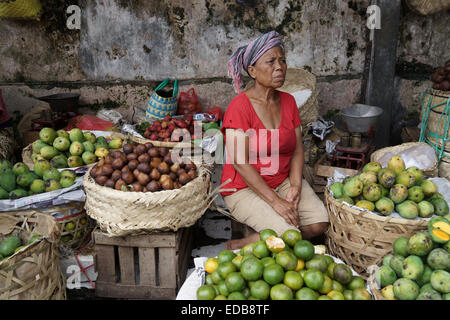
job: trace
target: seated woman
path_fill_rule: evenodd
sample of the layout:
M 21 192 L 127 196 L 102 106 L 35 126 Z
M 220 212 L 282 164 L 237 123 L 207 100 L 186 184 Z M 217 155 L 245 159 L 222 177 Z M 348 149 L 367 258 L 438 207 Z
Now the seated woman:
M 228 63 L 229 74 L 233 79 L 235 90 L 238 94 L 243 84 L 241 70 L 244 69 L 254 81 L 254 85 L 237 95 L 230 103 L 225 113 L 222 130 L 225 136 L 226 154 L 227 159 L 222 172 L 221 183 L 231 179 L 223 188 L 236 190 L 236 192 L 221 192 L 233 218 L 257 231 L 242 239 L 235 239 L 227 241 L 227 249 L 236 249 L 259 240 L 259 232 L 270 227 L 281 236 L 288 229 L 300 230 L 304 239 L 310 239 L 324 233 L 329 225 L 327 212 L 324 205 L 306 181 L 302 177 L 304 158 L 299 112 L 293 95 L 276 90 L 284 84 L 287 67 L 284 46 L 277 32 L 271 31 L 237 50 Z

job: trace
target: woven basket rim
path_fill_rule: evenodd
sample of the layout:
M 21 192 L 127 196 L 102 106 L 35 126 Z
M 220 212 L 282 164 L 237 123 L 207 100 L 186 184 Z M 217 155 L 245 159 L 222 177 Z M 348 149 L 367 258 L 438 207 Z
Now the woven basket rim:
M 141 143 L 143 144 L 147 143 L 151 143 L 156 147 L 166 147 L 170 148 L 179 147 L 179 148 L 190 147 L 194 146 L 194 142 L 189 143 L 177 142 L 170 142 L 158 141 L 142 138 L 137 137 L 132 135 L 128 135 L 129 139 L 133 142 Z
M 30 222 L 28 226 L 36 223 L 35 219 L 45 219 L 46 223 L 50 224 L 46 234 L 42 237 L 37 239 L 31 244 L 24 245 L 25 247 L 9 256 L 6 260 L 0 261 L 0 268 L 2 272 L 2 281 L 5 281 L 6 286 L 0 289 L 0 295 L 3 299 L 16 298 L 21 294 L 27 294 L 27 299 L 37 299 L 44 297 L 51 299 L 66 299 L 66 283 L 62 273 L 58 256 L 59 229 L 56 221 L 52 216 L 32 210 L 19 210 L 4 212 L 1 214 L 13 216 L 19 219 L 20 226 L 14 226 L 13 230 L 7 234 L 1 235 L 7 237 L 13 234 L 20 234 L 24 232 L 33 234 L 34 230 L 22 225 L 26 221 Z M 33 265 L 31 276 L 36 274 L 36 278 L 30 276 L 23 278 L 15 273 L 23 265 L 29 266 Z M 41 265 L 48 267 L 50 263 L 51 269 L 41 270 Z M 48 279 L 53 283 L 51 287 L 46 286 Z M 56 239 L 50 240 L 49 235 Z M 27 292 L 32 289 L 31 293 Z
M 392 217 L 386 216 L 380 216 L 376 214 L 371 214 L 358 209 L 352 208 L 347 205 L 343 203 L 338 202 L 330 193 L 326 187 L 324 193 L 327 200 L 332 204 L 337 207 L 338 207 L 346 212 L 351 214 L 357 218 L 361 217 L 362 218 L 366 218 L 380 221 L 385 222 L 389 219 L 389 223 L 414 226 L 427 225 L 428 222 L 425 220 L 411 220 Z
M 399 145 L 382 148 L 377 150 L 371 154 L 370 159 L 371 162 L 377 161 L 377 158 L 381 157 L 381 155 L 387 152 L 393 152 L 390 150 L 397 150 L 402 151 L 414 146 L 420 146 L 418 145 L 426 146 L 432 148 L 428 143 L 422 142 L 407 142 Z M 437 159 L 435 159 L 434 165 L 430 167 L 425 169 L 421 170 L 427 172 L 434 171 L 437 167 Z

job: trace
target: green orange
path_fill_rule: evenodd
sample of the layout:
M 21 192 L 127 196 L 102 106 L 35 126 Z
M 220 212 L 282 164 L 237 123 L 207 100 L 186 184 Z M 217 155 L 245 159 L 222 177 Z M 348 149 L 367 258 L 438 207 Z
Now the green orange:
M 345 300 L 345 296 L 343 295 L 344 294 L 338 291 L 332 290 L 326 295 L 328 296 L 333 300 Z
M 297 242 L 302 240 L 302 237 L 301 232 L 295 229 L 291 229 L 287 230 L 283 233 L 282 238 L 285 243 L 291 247 L 294 247 Z
M 236 292 L 234 292 L 230 293 L 228 297 L 226 298 L 229 300 L 247 300 L 247 299 L 244 294 L 238 291 Z
M 353 276 L 352 280 L 347 284 L 347 288 L 351 290 L 353 290 L 357 288 L 365 288 L 365 282 L 361 277 L 357 276 Z
M 232 262 L 232 261 L 236 256 L 236 254 L 229 250 L 224 250 L 219 253 L 218 258 L 219 264 L 225 262 Z
M 291 289 L 295 291 L 299 290 L 303 285 L 303 279 L 299 273 L 295 271 L 287 271 L 284 276 L 284 278 L 283 283 Z
M 215 288 L 211 285 L 203 285 L 197 289 L 197 293 L 196 293 L 198 301 L 199 300 L 212 300 L 216 297 L 216 293 Z
M 275 285 L 282 282 L 284 278 L 284 271 L 282 267 L 280 265 L 276 264 L 271 264 L 264 268 L 263 273 L 263 277 L 264 281 L 268 283 L 270 285 Z
M 323 275 L 319 270 L 315 269 L 310 269 L 305 272 L 303 279 L 306 286 L 314 290 L 318 290 L 323 286 L 325 279 Z
M 252 284 L 252 285 L 250 289 L 251 296 L 255 298 L 256 299 L 262 300 L 266 300 L 269 298 L 270 294 L 270 287 L 266 282 L 262 280 L 259 280 Z
M 276 257 L 276 263 L 283 267 L 286 271 L 291 271 L 296 269 L 298 262 L 298 258 L 293 254 L 287 251 L 283 251 L 279 253 L 278 253 Z
M 270 229 L 265 229 L 260 232 L 260 240 L 265 242 L 270 236 L 273 236 L 278 237 L 277 233 L 274 230 Z
M 254 243 L 253 252 L 253 253 L 256 257 L 261 259 L 262 258 L 268 257 L 270 254 L 270 252 L 266 245 L 265 241 L 259 241 Z
M 263 263 L 260 261 L 256 259 L 249 259 L 242 263 L 241 267 L 240 272 L 245 280 L 250 281 L 255 281 L 260 279 L 263 273 L 264 267 Z
M 220 263 L 217 269 L 218 272 L 223 279 L 224 279 L 228 276 L 227 275 L 233 272 L 237 271 L 237 269 L 235 265 L 231 262 L 222 262 L 224 263 Z
M 327 294 L 332 291 L 333 284 L 333 280 L 327 276 L 324 276 L 324 281 L 322 285 L 319 289 L 319 293 L 323 294 Z
M 293 293 L 291 289 L 287 286 L 283 284 L 280 283 L 273 286 L 270 291 L 270 298 L 273 300 L 292 300 L 293 298 Z
M 316 300 L 319 298 L 319 294 L 315 291 L 307 287 L 304 287 L 302 288 L 296 292 L 295 297 L 298 300 Z
M 211 280 L 212 278 L 213 283 L 217 285 L 217 284 L 221 282 L 220 281 L 224 280 L 224 278 L 222 278 L 218 271 L 219 270 L 215 270 L 211 275 Z
M 235 293 L 233 292 L 241 291 L 245 286 L 245 280 L 239 272 L 233 272 L 229 274 L 228 274 L 225 280 L 225 284 L 230 293 Z
M 314 247 L 310 241 L 306 240 L 301 240 L 294 244 L 293 250 L 294 254 L 300 259 L 301 259 L 306 262 L 307 261 L 313 258 L 314 254 Z

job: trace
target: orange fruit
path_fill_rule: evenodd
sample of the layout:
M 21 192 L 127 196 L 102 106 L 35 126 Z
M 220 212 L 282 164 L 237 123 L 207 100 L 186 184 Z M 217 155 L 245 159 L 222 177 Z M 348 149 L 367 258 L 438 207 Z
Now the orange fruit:
M 295 270 L 297 266 L 298 262 L 298 258 L 293 254 L 287 251 L 283 251 L 283 252 L 278 253 L 276 259 L 276 263 L 283 267 L 286 271 L 293 270 Z
M 307 261 L 313 258 L 315 250 L 313 244 L 307 240 L 302 240 L 297 242 L 294 246 L 293 250 L 295 255 L 299 258 L 305 261 Z
M 226 279 L 227 275 L 233 272 L 237 271 L 237 269 L 235 265 L 231 262 L 223 262 L 225 263 L 220 263 L 217 269 L 218 272 L 223 279 Z
M 303 285 L 303 280 L 301 276 L 298 272 L 294 271 L 287 271 L 284 276 L 284 278 L 283 283 L 291 289 L 295 291 L 299 290 Z
M 283 268 L 279 265 L 275 263 L 276 264 L 271 264 L 264 268 L 263 273 L 263 277 L 264 281 L 268 283 L 270 285 L 275 285 L 283 281 L 284 277 L 284 272 Z
M 203 285 L 197 289 L 197 299 L 200 300 L 212 300 L 216 297 L 216 293 L 215 288 L 211 285 Z
M 218 260 L 219 264 L 225 262 L 231 262 L 236 256 L 236 254 L 229 250 L 224 250 L 220 252 L 218 256 Z
M 319 289 L 319 293 L 323 294 L 327 294 L 332 291 L 333 281 L 332 279 L 327 276 L 324 276 L 324 281 L 322 285 Z
M 315 269 L 310 269 L 305 272 L 303 279 L 304 278 L 305 285 L 308 287 L 314 290 L 318 290 L 323 286 L 325 279 L 323 275 L 319 270 Z
M 295 270 L 295 271 L 299 272 L 297 271 L 303 270 L 305 266 L 305 262 L 301 259 L 298 259 L 297 262 L 297 266 Z
M 230 293 L 230 294 L 236 292 L 241 291 L 245 286 L 245 280 L 239 272 L 233 272 L 229 274 L 228 274 L 225 280 L 225 284 Z
M 240 272 L 245 280 L 250 281 L 255 281 L 260 279 L 263 273 L 264 267 L 264 266 L 262 262 L 256 259 L 249 259 L 244 262 L 243 262 L 241 267 Z
M 219 261 L 218 258 L 216 258 L 212 257 L 214 258 L 209 258 L 205 263 L 205 271 L 210 274 L 211 274 L 216 270 L 219 265 Z
M 260 240 L 265 242 L 270 236 L 273 236 L 278 237 L 277 233 L 274 230 L 270 229 L 265 229 L 260 232 Z
M 287 286 L 283 284 L 280 283 L 272 287 L 270 291 L 270 298 L 273 300 L 292 300 L 293 298 L 293 293 L 291 289 Z
M 266 282 L 262 280 L 259 280 L 252 284 L 252 285 L 250 289 L 251 295 L 253 298 L 261 300 L 266 300 L 269 298 L 270 292 L 270 287 Z
M 326 295 L 328 296 L 333 300 L 345 300 L 345 298 L 343 294 L 344 293 L 342 293 L 338 291 L 332 290 Z
M 315 291 L 307 287 L 304 287 L 302 288 L 296 292 L 295 296 L 297 300 L 316 300 L 319 298 L 319 294 Z
M 283 233 L 282 238 L 285 243 L 291 247 L 294 247 L 297 242 L 302 240 L 302 236 L 300 231 L 294 229 L 291 229 L 287 230 Z
M 282 239 L 271 235 L 266 240 L 266 245 L 270 252 L 271 251 L 273 253 L 278 253 L 282 252 L 285 248 L 286 245 Z

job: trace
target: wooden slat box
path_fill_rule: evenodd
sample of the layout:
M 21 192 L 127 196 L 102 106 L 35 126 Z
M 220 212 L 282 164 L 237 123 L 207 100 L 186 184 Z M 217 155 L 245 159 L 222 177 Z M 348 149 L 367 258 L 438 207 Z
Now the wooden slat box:
M 123 237 L 110 237 L 98 230 L 94 231 L 95 253 L 95 265 L 98 275 L 95 286 L 96 296 L 108 298 L 129 299 L 141 299 L 154 300 L 163 299 L 167 300 L 176 298 L 177 292 L 185 280 L 192 248 L 192 228 L 183 228 L 175 232 L 165 232 Z

